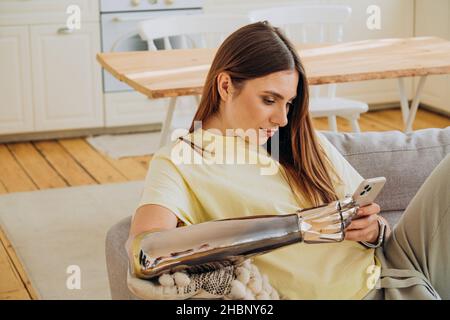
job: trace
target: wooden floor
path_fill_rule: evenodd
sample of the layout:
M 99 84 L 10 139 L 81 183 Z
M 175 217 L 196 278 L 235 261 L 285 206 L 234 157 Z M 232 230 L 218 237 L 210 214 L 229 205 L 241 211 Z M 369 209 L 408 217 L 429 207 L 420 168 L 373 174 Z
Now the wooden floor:
M 98 152 L 87 143 L 84 138 L 65 139 L 31 142 L 0 144 L 0 194 L 84 185 L 131 181 L 144 179 L 151 156 L 134 157 L 117 160 L 112 159 Z M 36 299 L 37 296 L 12 246 L 5 235 L 0 226 L 0 299 Z M 362 131 L 386 131 L 403 129 L 402 120 L 400 109 L 389 109 L 381 111 L 373 111 L 363 115 L 359 122 Z M 419 110 L 414 125 L 414 130 L 429 128 L 444 128 L 450 125 L 450 119 L 424 110 Z M 328 130 L 326 118 L 313 119 L 316 128 L 320 130 Z M 351 132 L 350 125 L 344 120 L 338 118 L 338 131 Z

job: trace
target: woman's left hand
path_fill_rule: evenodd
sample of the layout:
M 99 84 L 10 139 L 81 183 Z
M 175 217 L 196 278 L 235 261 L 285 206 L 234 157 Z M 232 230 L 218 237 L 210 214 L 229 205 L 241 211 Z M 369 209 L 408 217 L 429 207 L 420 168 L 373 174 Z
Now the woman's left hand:
M 371 243 L 375 243 L 377 240 L 379 234 L 378 213 L 380 213 L 380 207 L 377 203 L 372 203 L 372 204 L 359 208 L 357 212 L 357 216 L 353 218 L 351 223 L 345 230 L 345 239 L 353 241 L 365 241 Z

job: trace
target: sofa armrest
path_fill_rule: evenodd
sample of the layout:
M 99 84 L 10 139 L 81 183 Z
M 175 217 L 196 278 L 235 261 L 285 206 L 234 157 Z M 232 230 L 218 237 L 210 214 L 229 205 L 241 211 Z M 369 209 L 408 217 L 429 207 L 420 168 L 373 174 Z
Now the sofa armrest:
M 127 280 L 128 264 L 128 257 L 125 248 L 125 243 L 128 237 L 131 221 L 131 216 L 123 219 L 109 229 L 106 238 L 105 249 L 106 263 L 112 300 L 141 300 L 133 294 L 128 288 L 126 278 Z

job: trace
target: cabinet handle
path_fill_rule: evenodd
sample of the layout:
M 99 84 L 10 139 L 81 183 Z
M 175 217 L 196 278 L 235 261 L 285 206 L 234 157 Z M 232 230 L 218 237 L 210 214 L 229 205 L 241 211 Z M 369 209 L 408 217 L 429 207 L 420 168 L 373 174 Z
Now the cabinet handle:
M 59 34 L 69 34 L 73 33 L 74 30 L 67 27 L 62 27 L 58 29 L 57 32 Z
M 120 22 L 137 21 L 141 21 L 149 19 L 149 16 L 145 16 L 129 17 L 116 16 L 112 18 L 113 23 L 114 22 Z

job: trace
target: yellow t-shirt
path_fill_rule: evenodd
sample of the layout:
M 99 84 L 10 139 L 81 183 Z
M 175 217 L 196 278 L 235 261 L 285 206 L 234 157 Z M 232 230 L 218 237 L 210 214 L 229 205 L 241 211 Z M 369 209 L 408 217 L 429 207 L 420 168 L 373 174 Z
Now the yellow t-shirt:
M 312 207 L 309 203 L 298 203 L 289 185 L 285 179 L 279 162 L 274 159 L 261 147 L 257 150 L 240 137 L 224 136 L 200 128 L 184 137 L 207 150 L 202 155 L 196 152 L 186 143 L 179 140 L 170 143 L 156 152 L 150 163 L 139 206 L 147 204 L 156 204 L 168 208 L 182 221 L 188 225 L 206 221 L 246 216 L 292 213 L 301 208 Z M 262 273 L 267 274 L 271 283 L 278 291 L 282 297 L 290 299 L 362 299 L 370 290 L 367 283 L 371 268 L 376 263 L 373 249 L 368 249 L 353 241 L 344 241 L 339 243 L 325 244 L 293 244 L 253 258 Z M 335 185 L 339 198 L 352 193 L 363 179 L 339 152 L 320 132 L 316 131 L 319 140 L 345 185 Z M 237 155 L 246 152 L 247 160 L 239 162 Z M 256 161 L 250 155 L 257 156 Z M 234 143 L 235 149 L 229 147 Z

